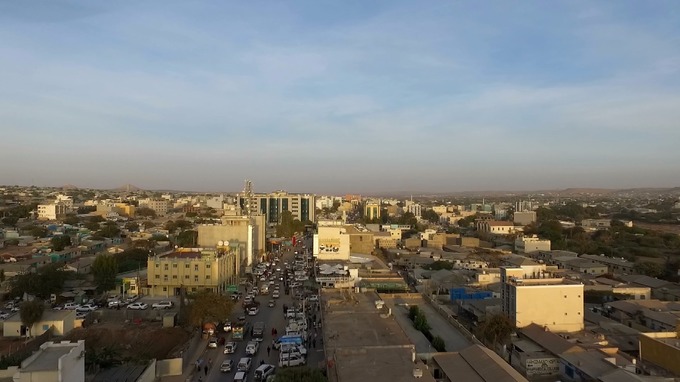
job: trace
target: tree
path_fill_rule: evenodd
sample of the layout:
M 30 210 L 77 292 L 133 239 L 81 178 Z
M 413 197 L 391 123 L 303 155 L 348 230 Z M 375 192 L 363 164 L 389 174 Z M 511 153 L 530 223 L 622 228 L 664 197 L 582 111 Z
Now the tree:
M 116 259 L 118 264 L 118 273 L 126 272 L 139 269 L 147 264 L 148 257 L 150 253 L 149 249 L 143 248 L 130 248 L 116 255 Z
M 417 219 L 413 213 L 409 212 L 405 212 L 398 220 L 398 223 L 402 225 L 408 225 L 415 228 L 417 224 Z
M 30 272 L 17 275 L 10 279 L 10 296 L 15 297 L 21 297 L 26 293 L 44 299 L 49 299 L 51 294 L 55 294 L 61 292 L 64 282 L 73 275 L 72 273 L 61 269 L 61 264 L 51 264 L 42 267 L 35 273 Z
M 25 301 L 21 303 L 20 308 L 20 316 L 22 323 L 27 329 L 28 333 L 28 337 L 31 337 L 31 329 L 34 324 L 40 321 L 42 317 L 44 312 L 45 306 L 43 301 L 39 299 L 35 299 L 31 301 Z
M 211 291 L 204 290 L 190 296 L 191 301 L 189 305 L 189 323 L 194 326 L 200 327 L 207 322 L 216 322 L 224 320 L 230 316 L 233 306 L 233 302 L 231 298 L 214 293 Z
M 4 283 L 6 279 L 6 277 L 4 269 L 0 269 L 0 283 Z
M 176 244 L 181 247 L 192 247 L 196 246 L 198 234 L 198 231 L 188 230 L 182 232 L 177 235 L 176 240 Z
M 423 211 L 421 216 L 423 219 L 435 224 L 440 222 L 440 216 L 432 209 L 428 209 L 424 211 Z
M 72 245 L 71 238 L 69 235 L 65 235 L 61 234 L 63 235 L 58 235 L 51 238 L 50 240 L 52 248 L 55 251 L 61 251 L 65 249 L 67 247 Z
M 274 382 L 327 382 L 327 379 L 322 370 L 308 367 L 309 366 L 301 366 L 301 367 L 277 369 L 274 379 Z
M 135 232 L 139 231 L 140 226 L 139 225 L 137 222 L 127 222 L 124 227 L 125 227 L 125 229 L 131 232 Z
M 72 214 L 68 214 L 63 220 L 63 223 L 66 224 L 71 225 L 75 225 L 79 224 L 80 220 L 79 219 L 76 215 Z
M 439 336 L 435 336 L 432 341 L 432 346 L 439 352 L 445 352 L 446 350 L 445 341 Z
M 84 225 L 84 227 L 91 231 L 98 231 L 100 227 L 100 223 L 96 222 L 93 222 L 89 221 L 91 222 L 86 222 Z
M 303 232 L 306 225 L 299 220 L 293 218 L 292 212 L 286 210 L 281 213 L 280 224 L 276 226 L 277 237 L 292 237 L 295 232 Z
M 7 226 L 14 227 L 16 227 L 17 222 L 18 224 L 19 217 L 13 216 L 9 216 L 2 218 L 2 223 Z
M 660 264 L 649 262 L 640 262 L 635 264 L 634 269 L 636 273 L 641 274 L 652 277 L 661 277 L 664 273 L 664 267 Z
M 24 231 L 25 230 L 32 236 L 36 238 L 42 238 L 47 237 L 47 236 L 49 232 L 45 227 L 32 225 L 30 226 L 24 227 Z
M 156 213 L 153 209 L 146 207 L 140 207 L 135 212 L 137 216 L 144 217 L 149 217 L 154 218 L 156 217 Z
M 95 259 L 91 267 L 91 271 L 94 277 L 94 281 L 97 285 L 97 289 L 100 293 L 114 289 L 116 280 L 116 275 L 118 272 L 118 267 L 117 260 L 114 256 L 108 255 L 98 255 Z
M 107 238 L 112 238 L 116 237 L 120 235 L 121 231 L 115 222 L 108 222 L 104 224 L 104 225 L 100 230 L 96 232 L 96 235 L 99 236 Z
M 513 330 L 513 325 L 505 315 L 501 314 L 497 314 L 489 317 L 488 316 L 486 321 L 482 322 L 478 328 L 478 337 L 482 339 L 486 344 L 492 347 L 502 343 L 506 343 L 508 341 Z
M 100 223 L 105 221 L 105 219 L 100 215 L 97 215 L 89 217 L 89 221 L 91 222 Z

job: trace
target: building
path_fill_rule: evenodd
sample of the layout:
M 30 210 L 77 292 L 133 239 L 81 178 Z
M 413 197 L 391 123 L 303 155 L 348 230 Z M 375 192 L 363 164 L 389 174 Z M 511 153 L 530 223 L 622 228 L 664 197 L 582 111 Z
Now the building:
M 504 221 L 499 221 L 482 219 L 477 222 L 477 230 L 481 232 L 485 232 L 498 235 L 507 235 L 513 233 L 515 230 L 514 226 L 512 222 Z
M 602 264 L 588 259 L 577 258 L 575 259 L 569 260 L 564 263 L 564 268 L 580 273 L 597 275 L 606 274 L 608 271 L 608 267 Z
M 216 247 L 219 242 L 240 242 L 246 245 L 244 256 L 240 261 L 243 267 L 251 267 L 254 263 L 261 262 L 266 250 L 266 227 L 264 215 L 255 215 L 250 217 L 237 215 L 221 216 L 221 224 L 212 224 L 198 225 L 197 230 L 198 234 L 197 243 L 199 247 L 206 248 Z
M 515 212 L 513 215 L 513 221 L 514 223 L 519 225 L 524 226 L 528 225 L 537 221 L 536 211 L 524 211 L 522 212 Z
M 676 375 L 680 375 L 680 339 L 676 330 L 669 332 L 640 333 L 639 340 L 640 357 L 643 361 L 652 363 L 669 371 Z
M 251 209 L 260 213 L 266 217 L 266 222 L 269 226 L 279 224 L 282 211 L 291 211 L 293 219 L 297 219 L 302 222 L 311 221 L 315 221 L 315 195 L 309 194 L 290 194 L 284 191 L 278 191 L 268 194 L 253 194 L 252 198 L 255 208 Z M 243 193 L 237 194 L 237 205 L 244 211 L 249 203 L 246 197 Z
M 37 206 L 38 212 L 38 220 L 60 220 L 64 218 L 69 211 L 67 205 L 60 203 L 53 203 L 51 204 L 42 204 Z
M 167 214 L 170 207 L 170 202 L 166 199 L 143 199 L 139 201 L 139 207 L 145 207 L 150 209 L 154 211 L 158 215 L 163 216 Z
M 501 266 L 501 297 L 503 301 L 503 311 L 517 328 L 521 328 L 534 323 L 556 332 L 576 332 L 584 329 L 584 308 L 583 295 L 584 287 L 581 283 L 552 275 L 544 263 L 534 265 L 512 266 Z
M 439 382 L 452 382 L 456 381 L 477 382 L 527 382 L 529 381 L 525 378 L 496 353 L 485 347 L 480 345 L 473 345 L 458 352 L 454 352 L 436 353 L 432 358 L 430 364 L 434 378 Z
M 380 219 L 381 215 L 381 204 L 380 200 L 370 200 L 365 203 L 364 208 L 364 218 L 368 220 Z
M 76 312 L 73 310 L 65 310 L 59 311 L 46 309 L 40 321 L 36 322 L 32 327 L 30 333 L 31 336 L 37 336 L 41 335 L 52 328 L 52 334 L 58 336 L 64 336 L 70 333 L 75 328 Z M 3 321 L 3 337 L 23 337 L 29 334 L 26 327 L 22 323 L 20 315 L 17 313 Z
M 340 220 L 324 220 L 318 222 L 317 232 L 314 236 L 313 241 L 313 254 L 318 261 L 331 260 L 339 260 L 348 261 L 350 254 L 350 236 L 347 232 L 346 226 Z
M 591 255 L 585 254 L 580 256 L 580 258 L 592 260 L 592 261 L 608 266 L 608 273 L 617 274 L 632 274 L 636 273 L 634 267 L 635 269 L 635 263 L 626 260 L 622 258 L 618 258 L 610 257 L 602 255 Z
M 85 382 L 85 340 L 80 340 L 76 342 L 46 342 L 40 346 L 39 350 L 21 362 L 21 367 L 13 377 L 13 382 L 32 382 L 36 381 L 45 382 Z
M 611 224 L 611 219 L 585 219 L 581 221 L 581 226 L 584 230 L 589 231 L 606 230 L 610 228 Z
M 420 218 L 422 215 L 422 206 L 419 204 L 409 200 L 407 200 L 405 204 L 405 211 L 408 212 L 412 213 L 416 218 Z
M 244 249 L 239 243 L 229 243 L 228 245 L 215 248 L 182 248 L 160 255 L 149 257 L 147 267 L 147 282 L 150 295 L 166 297 L 179 295 L 183 286 L 190 292 L 209 290 L 217 293 L 226 291 L 230 285 L 238 284 L 241 253 Z
M 547 239 L 540 239 L 535 235 L 529 237 L 523 236 L 518 237 L 515 241 L 515 248 L 516 252 L 521 253 L 529 253 L 539 251 L 551 251 L 551 241 Z

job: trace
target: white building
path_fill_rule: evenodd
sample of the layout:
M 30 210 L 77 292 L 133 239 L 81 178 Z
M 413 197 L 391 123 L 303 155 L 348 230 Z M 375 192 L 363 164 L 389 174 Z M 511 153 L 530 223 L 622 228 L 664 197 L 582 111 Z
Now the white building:
M 143 199 L 139 201 L 139 207 L 146 207 L 152 209 L 156 214 L 161 216 L 166 215 L 168 211 L 170 206 L 170 202 L 165 199 Z
M 33 382 L 37 381 L 44 382 L 85 382 L 85 340 L 80 340 L 76 342 L 47 342 L 41 345 L 38 351 L 23 361 L 19 370 L 13 377 L 14 382 Z
M 422 215 L 422 207 L 421 205 L 410 200 L 405 201 L 405 208 L 406 212 L 409 212 L 413 214 L 416 218 L 420 218 Z
M 547 239 L 539 239 L 536 235 L 530 236 L 532 237 L 522 236 L 518 237 L 515 241 L 515 248 L 516 252 L 521 253 L 529 253 L 539 251 L 551 251 L 551 241 Z
M 56 220 L 63 219 L 66 215 L 69 210 L 67 206 L 63 204 L 59 203 L 55 203 L 49 204 L 38 205 L 38 220 Z
M 340 220 L 322 220 L 318 222 L 318 228 L 317 232 L 314 236 L 313 243 L 313 254 L 318 261 L 331 260 L 341 260 L 348 261 L 350 256 L 350 236 L 347 232 L 346 226 Z

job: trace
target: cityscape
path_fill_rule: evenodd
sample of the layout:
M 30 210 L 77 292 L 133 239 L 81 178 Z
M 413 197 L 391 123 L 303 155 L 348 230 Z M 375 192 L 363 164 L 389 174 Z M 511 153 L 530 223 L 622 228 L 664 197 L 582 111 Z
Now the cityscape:
M 322 1 L 157 1 L 25 0 L 0 3 L 0 382 L 680 382 L 680 2 L 564 1 Z

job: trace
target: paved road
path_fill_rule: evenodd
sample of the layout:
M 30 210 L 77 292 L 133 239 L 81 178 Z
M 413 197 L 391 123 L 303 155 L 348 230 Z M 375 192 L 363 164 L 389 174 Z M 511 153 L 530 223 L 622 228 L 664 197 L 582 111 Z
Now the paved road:
M 247 321 L 252 325 L 256 322 L 265 322 L 265 335 L 258 352 L 253 358 L 252 367 L 248 374 L 248 381 L 253 380 L 254 371 L 263 359 L 265 363 L 273 364 L 278 368 L 278 362 L 279 352 L 272 348 L 268 356 L 266 347 L 270 347 L 274 338 L 271 333 L 272 326 L 277 329 L 279 336 L 284 332 L 287 322 L 283 314 L 283 305 L 293 306 L 293 296 L 284 294 L 283 282 L 277 281 L 281 288 L 281 296 L 277 301 L 275 307 L 267 307 L 271 295 L 256 297 L 261 302 L 259 313 L 255 316 L 247 316 Z M 239 341 L 236 353 L 225 355 L 221 346 L 216 349 L 206 349 L 202 357 L 205 361 L 212 360 L 212 366 L 206 375 L 204 370 L 194 375 L 193 381 L 198 381 L 199 374 L 204 382 L 212 382 L 228 380 L 232 380 L 236 372 L 235 367 L 241 357 L 245 357 L 245 346 L 250 338 L 250 333 L 246 333 L 244 341 Z M 307 363 L 311 367 L 317 367 L 320 361 L 324 359 L 323 350 L 318 348 L 321 345 L 317 344 L 317 349 L 307 345 L 308 351 Z M 227 373 L 220 372 L 219 365 L 228 357 L 234 361 L 234 370 Z M 277 266 L 283 266 L 283 261 L 294 262 L 293 249 L 284 253 L 282 261 Z M 240 302 L 236 306 L 231 322 L 236 322 L 237 318 L 244 314 Z M 321 333 L 318 333 L 317 338 L 321 338 Z M 232 337 L 228 334 L 227 341 Z

